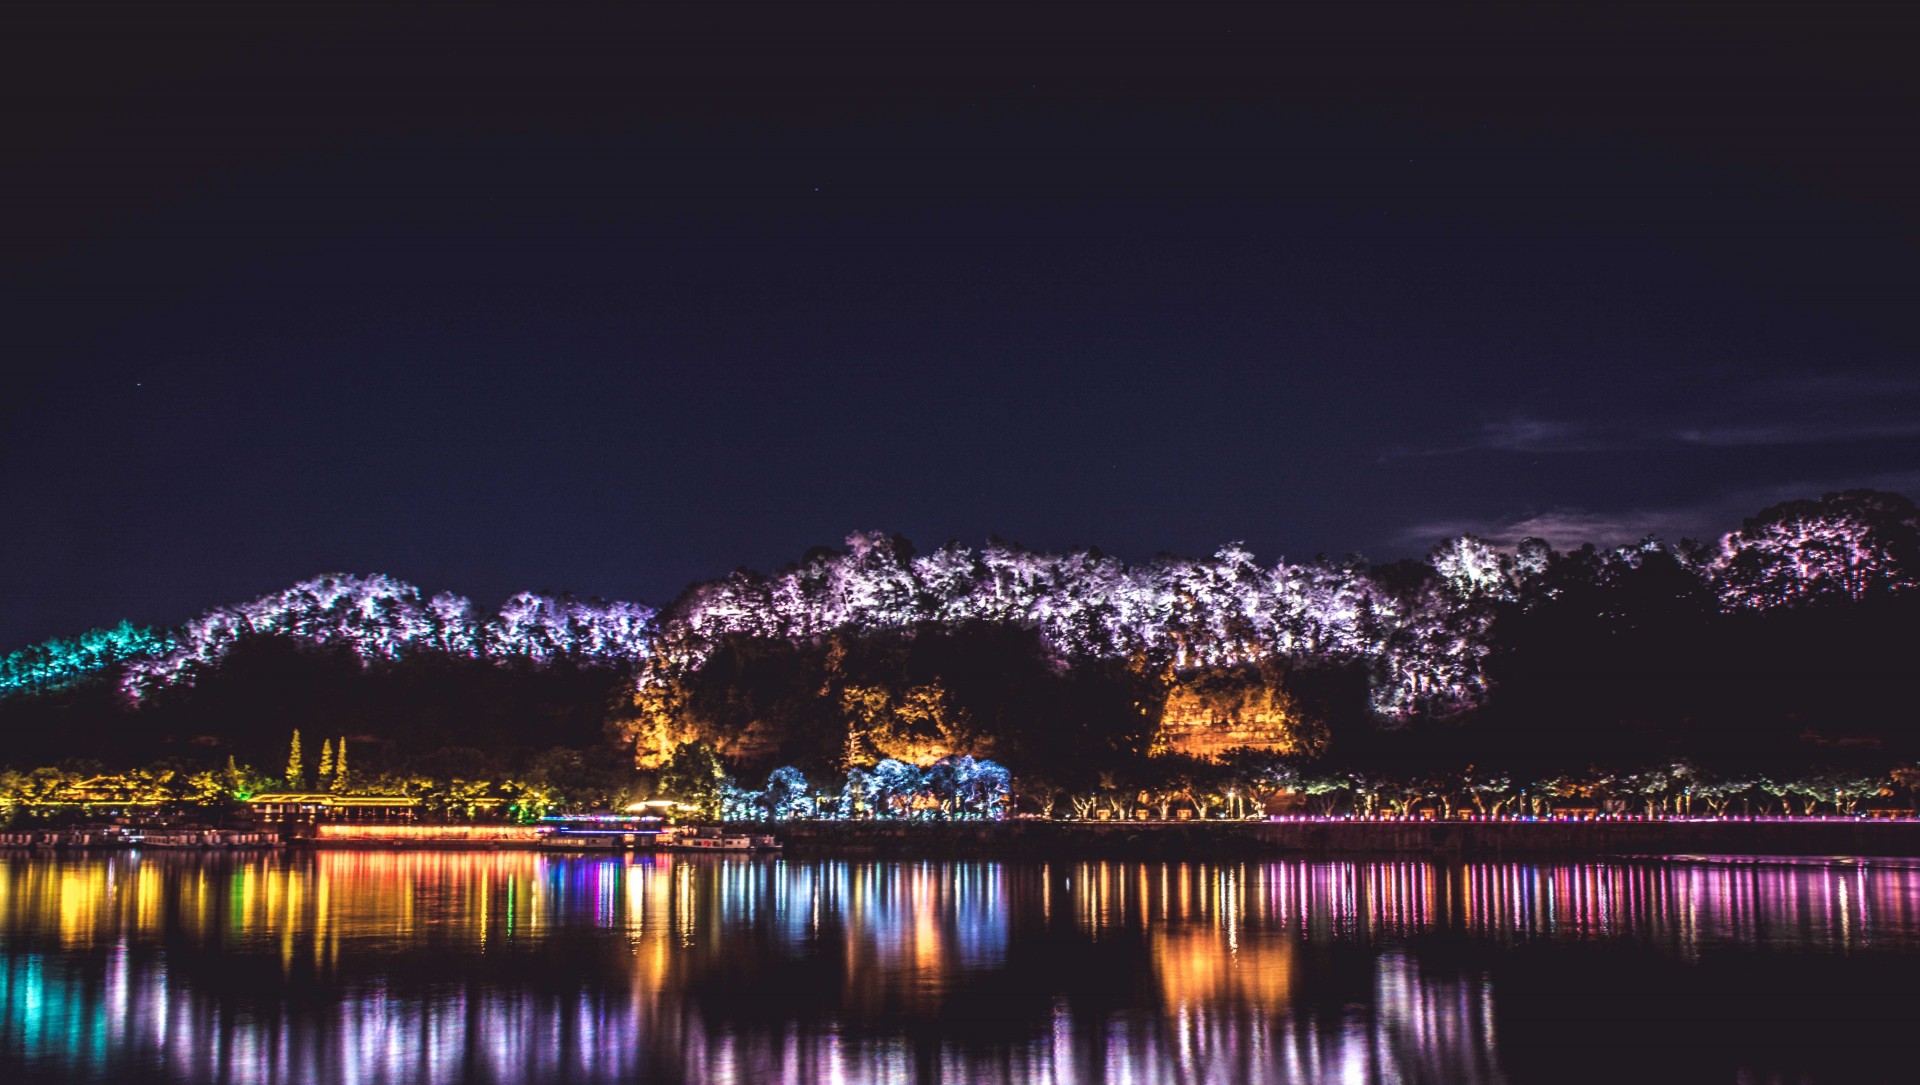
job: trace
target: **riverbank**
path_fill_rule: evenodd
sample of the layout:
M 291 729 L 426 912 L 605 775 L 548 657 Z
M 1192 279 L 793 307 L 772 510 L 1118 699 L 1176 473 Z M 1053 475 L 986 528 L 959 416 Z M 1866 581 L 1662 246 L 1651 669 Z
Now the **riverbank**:
M 1786 819 L 1742 821 L 1474 821 L 1079 822 L 1037 821 L 922 823 L 882 822 L 797 822 L 734 826 L 742 830 L 777 835 L 789 856 L 811 858 L 972 859 L 1132 859 L 1155 860 L 1320 857 L 1558 858 L 1610 855 L 1920 856 L 1920 820 Z M 537 847 L 538 834 L 530 825 L 413 825 L 397 826 L 323 826 L 290 842 L 300 846 L 326 849 L 431 850 L 517 850 Z M 263 833 L 205 832 L 156 834 L 156 839 L 79 829 L 0 834 L 0 849 L 167 847 L 206 850 L 279 845 L 279 839 Z
M 1682 855 L 1686 854 L 1920 856 L 1920 821 L 1812 820 L 1721 821 L 1433 822 L 1334 821 L 1122 823 L 1031 821 L 957 823 L 793 822 L 778 827 L 788 854 L 803 857 L 1205 859 L 1307 856 L 1427 856 L 1486 859 L 1610 855 Z

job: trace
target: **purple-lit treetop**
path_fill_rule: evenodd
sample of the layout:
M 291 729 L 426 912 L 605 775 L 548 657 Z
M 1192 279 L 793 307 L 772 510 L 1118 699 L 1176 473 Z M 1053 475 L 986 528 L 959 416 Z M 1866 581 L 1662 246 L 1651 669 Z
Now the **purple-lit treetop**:
M 242 636 L 277 635 L 316 645 L 345 646 L 363 660 L 396 660 L 413 653 L 432 652 L 495 660 L 522 659 L 543 663 L 563 658 L 585 661 L 626 662 L 645 657 L 650 638 L 653 609 L 638 604 L 519 594 L 492 615 L 481 615 L 467 599 L 444 592 L 425 599 L 417 587 L 390 577 L 328 574 L 237 606 L 216 608 L 184 625 L 170 650 L 128 662 L 122 688 L 136 700 L 156 689 L 193 680 L 199 670 L 216 665 Z
M 979 550 L 952 545 L 914 556 L 901 541 L 875 532 L 850 535 L 844 553 L 822 553 L 771 577 L 745 573 L 694 587 L 663 617 L 658 650 L 642 681 L 663 681 L 678 669 L 698 667 L 724 636 L 743 635 L 800 639 L 840 629 L 904 629 L 920 623 L 1005 622 L 1035 629 L 1062 660 L 1148 655 L 1180 668 L 1245 664 L 1276 656 L 1360 659 L 1376 672 L 1375 705 L 1392 717 L 1471 704 L 1480 691 L 1480 644 L 1488 614 L 1470 597 L 1436 583 L 1411 592 L 1385 589 L 1358 566 L 1328 563 L 1260 565 L 1236 543 L 1206 560 L 1164 559 L 1136 566 L 1087 550 L 1054 556 L 994 543 Z
M 1725 608 L 1760 610 L 1783 606 L 1864 601 L 1872 597 L 1909 591 L 1920 584 L 1920 516 L 1911 502 L 1895 494 L 1873 491 L 1852 491 L 1827 495 L 1819 501 L 1794 501 L 1768 508 L 1722 538 L 1711 568 L 1714 583 Z

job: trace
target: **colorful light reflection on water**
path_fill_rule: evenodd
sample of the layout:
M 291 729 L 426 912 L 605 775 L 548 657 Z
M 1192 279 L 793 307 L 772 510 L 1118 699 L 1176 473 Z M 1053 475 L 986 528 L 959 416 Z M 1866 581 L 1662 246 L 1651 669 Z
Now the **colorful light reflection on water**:
M 1620 862 L 1545 866 L 1402 863 L 1068 864 L 802 862 L 721 857 L 560 857 L 536 853 L 331 853 L 228 858 L 175 855 L 18 856 L 0 861 L 0 1080 L 273 1083 L 562 1081 L 1502 1082 L 1616 1080 L 1872 1080 L 1903 1033 L 1877 1031 L 1920 1008 L 1910 976 L 1920 960 L 1920 867 L 1895 863 Z

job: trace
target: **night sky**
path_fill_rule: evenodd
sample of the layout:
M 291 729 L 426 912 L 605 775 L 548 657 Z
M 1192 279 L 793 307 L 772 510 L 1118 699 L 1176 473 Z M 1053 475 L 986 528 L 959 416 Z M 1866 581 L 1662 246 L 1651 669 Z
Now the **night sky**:
M 13 23 L 0 50 L 0 313 L 9 371 L 0 405 L 0 650 L 122 619 L 165 624 L 326 571 L 385 572 L 489 606 L 523 588 L 665 603 L 691 580 L 782 564 L 859 528 L 898 531 L 926 546 L 999 537 L 1044 550 L 1090 544 L 1131 559 L 1243 541 L 1261 557 L 1415 556 L 1451 532 L 1574 540 L 1717 534 L 1769 502 L 1862 484 L 1920 494 L 1920 77 L 1894 6 L 1516 5 L 1474 13 L 1449 5 L 1206 6 L 638 5 L 500 15 L 467 6 L 317 5 L 303 26 L 281 5 L 53 5 Z

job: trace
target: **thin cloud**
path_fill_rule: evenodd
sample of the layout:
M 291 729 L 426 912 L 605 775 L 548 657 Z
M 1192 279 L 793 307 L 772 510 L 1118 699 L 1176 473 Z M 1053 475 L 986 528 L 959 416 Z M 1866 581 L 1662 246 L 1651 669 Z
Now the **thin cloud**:
M 1866 399 L 1881 399 L 1891 397 L 1920 397 L 1920 377 L 1858 372 L 1841 372 L 1821 375 L 1785 377 L 1760 383 L 1754 387 L 1762 395 L 1801 405 L 1810 401 L 1850 403 Z
M 1920 420 L 1865 420 L 1795 421 L 1759 426 L 1679 430 L 1672 436 L 1683 443 L 1714 447 L 1736 447 L 1850 443 L 1860 441 L 1901 439 L 1920 436 Z
M 1608 431 L 1606 427 L 1583 421 L 1517 416 L 1483 424 L 1478 434 L 1459 443 L 1439 447 L 1396 446 L 1383 452 L 1382 459 L 1450 455 L 1478 451 L 1500 451 L 1532 454 L 1594 452 L 1634 447 L 1645 442 L 1644 437 Z
M 1867 372 L 1840 372 L 1808 377 L 1785 377 L 1699 389 L 1694 407 L 1655 407 L 1638 417 L 1546 417 L 1523 413 L 1479 424 L 1477 431 L 1451 444 L 1393 447 L 1382 453 L 1382 460 L 1497 451 L 1530 455 L 1591 453 L 1672 447 L 1720 448 L 1828 445 L 1920 438 L 1920 377 Z
M 1686 537 L 1709 542 L 1740 526 L 1742 521 L 1768 506 L 1842 490 L 1868 488 L 1911 495 L 1920 494 L 1920 469 L 1814 480 L 1803 479 L 1715 494 L 1688 505 L 1638 507 L 1616 512 L 1568 507 L 1496 517 L 1451 519 L 1414 524 L 1398 534 L 1400 544 L 1426 548 L 1445 538 L 1471 533 L 1499 546 L 1512 547 L 1525 538 L 1541 538 L 1563 551 L 1591 542 L 1600 547 L 1625 545 L 1653 535 L 1673 542 Z
M 1541 538 L 1560 550 L 1572 549 L 1589 542 L 1602 546 L 1619 545 L 1639 540 L 1650 533 L 1647 515 L 1637 512 L 1615 515 L 1574 508 L 1565 508 L 1514 517 L 1477 519 L 1465 518 L 1416 524 L 1401 533 L 1401 541 L 1418 545 L 1430 545 L 1442 539 L 1472 534 L 1501 547 L 1511 547 L 1528 538 Z

